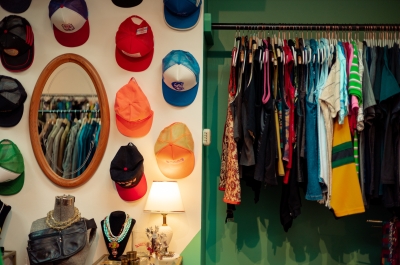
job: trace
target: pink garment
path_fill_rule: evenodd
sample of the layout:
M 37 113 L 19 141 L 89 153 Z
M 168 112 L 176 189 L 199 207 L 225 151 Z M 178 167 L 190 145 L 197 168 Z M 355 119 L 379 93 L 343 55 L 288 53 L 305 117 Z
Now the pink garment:
M 349 114 L 350 115 L 349 120 L 350 130 L 352 135 L 353 135 L 357 128 L 357 120 L 358 112 L 359 108 L 358 99 L 356 96 L 352 95 L 351 98 L 351 106 Z

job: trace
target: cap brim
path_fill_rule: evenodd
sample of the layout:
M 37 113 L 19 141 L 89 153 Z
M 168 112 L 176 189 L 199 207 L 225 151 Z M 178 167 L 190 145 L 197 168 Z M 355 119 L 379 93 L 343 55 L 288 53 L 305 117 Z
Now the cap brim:
M 145 120 L 140 122 L 129 122 L 125 120 L 118 115 L 116 115 L 116 121 L 117 127 L 120 133 L 128 137 L 142 137 L 146 135 L 150 130 L 152 125 L 153 120 L 154 112 L 152 112 L 151 116 Z
M 171 13 L 165 5 L 164 6 L 164 18 L 167 25 L 172 28 L 176 30 L 188 30 L 194 28 L 197 24 L 199 20 L 200 12 L 200 4 L 196 11 L 188 16 L 178 16 L 175 14 Z
M 0 4 L 3 9 L 11 13 L 22 13 L 26 11 L 29 7 L 31 3 L 31 0 L 22 0 L 16 1 L 4 0 L 0 0 Z
M 136 72 L 140 72 L 145 70 L 150 66 L 153 56 L 154 52 L 153 48 L 149 53 L 142 57 L 136 58 L 130 57 L 124 54 L 123 53 L 122 51 L 117 48 L 116 47 L 115 55 L 117 63 L 120 67 L 128 71 Z
M 195 99 L 197 94 L 198 88 L 198 84 L 197 84 L 191 89 L 186 91 L 178 92 L 180 91 L 175 91 L 167 86 L 162 80 L 162 90 L 164 98 L 166 102 L 172 105 L 181 107 L 190 105 Z
M 128 201 L 133 201 L 137 200 L 141 198 L 146 194 L 147 190 L 147 182 L 144 172 L 140 181 L 135 187 L 131 188 L 123 188 L 117 183 L 115 183 L 116 188 L 119 195 L 123 200 Z
M 0 183 L 0 195 L 12 195 L 16 194 L 21 191 L 22 188 L 24 184 L 24 171 L 20 176 L 15 179 L 11 181 Z
M 18 56 L 11 56 L 4 52 L 1 52 L 1 62 L 5 69 L 12 72 L 18 72 L 23 71 L 29 68 L 32 64 L 34 57 L 34 45 L 32 45 L 32 47 L 26 52 L 25 53 Z
M 22 117 L 24 109 L 24 105 L 23 104 L 19 106 L 13 111 L 9 112 L 0 112 L 0 127 L 12 127 L 18 124 L 20 121 Z
M 116 6 L 124 8 L 128 8 L 136 6 L 142 3 L 142 0 L 112 0 L 112 1 Z
M 195 162 L 195 158 L 193 152 L 187 150 L 187 151 L 186 155 L 180 156 L 178 160 L 182 159 L 184 161 L 180 163 L 175 163 L 167 162 L 169 158 L 165 158 L 161 150 L 160 152 L 156 154 L 156 160 L 159 168 L 163 175 L 171 179 L 181 179 L 186 177 L 190 175 L 192 172 L 194 168 Z
M 87 19 L 86 21 L 82 27 L 78 31 L 71 33 L 67 33 L 60 31 L 57 27 L 53 25 L 53 29 L 54 35 L 57 41 L 62 45 L 68 47 L 76 47 L 84 44 L 88 39 L 90 34 L 90 29 L 89 22 Z

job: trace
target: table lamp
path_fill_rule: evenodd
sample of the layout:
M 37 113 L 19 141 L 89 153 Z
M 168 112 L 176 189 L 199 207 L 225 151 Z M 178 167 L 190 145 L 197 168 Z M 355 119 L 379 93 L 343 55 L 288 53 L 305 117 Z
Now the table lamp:
M 168 246 L 169 246 L 173 233 L 171 228 L 167 225 L 166 218 L 167 213 L 183 213 L 184 211 L 182 201 L 178 184 L 176 181 L 153 181 L 147 200 L 144 210 L 146 212 L 157 213 L 161 213 L 163 217 L 163 224 L 159 228 L 159 233 L 165 233 L 166 237 L 166 242 Z

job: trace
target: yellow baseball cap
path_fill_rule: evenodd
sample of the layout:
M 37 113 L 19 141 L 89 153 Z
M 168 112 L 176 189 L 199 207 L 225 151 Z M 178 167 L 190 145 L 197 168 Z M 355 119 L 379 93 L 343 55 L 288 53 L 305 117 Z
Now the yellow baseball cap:
M 173 179 L 181 179 L 190 175 L 194 168 L 195 163 L 194 150 L 194 143 L 192 135 L 188 127 L 184 123 L 176 122 L 165 128 L 161 132 L 155 144 L 154 150 L 158 166 L 161 172 L 167 177 Z

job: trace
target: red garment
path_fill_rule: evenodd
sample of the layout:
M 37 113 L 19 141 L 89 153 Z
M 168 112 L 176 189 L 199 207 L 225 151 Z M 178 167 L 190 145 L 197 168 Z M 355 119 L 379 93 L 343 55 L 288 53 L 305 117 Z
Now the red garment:
M 284 184 L 288 184 L 289 180 L 289 176 L 291 167 L 292 167 L 293 145 L 295 142 L 295 137 L 294 120 L 295 116 L 294 113 L 295 107 L 294 103 L 295 95 L 295 89 L 292 84 L 290 76 L 292 71 L 294 62 L 293 60 L 293 56 L 292 52 L 290 48 L 287 44 L 287 42 L 285 39 L 285 44 L 283 48 L 285 55 L 284 78 L 285 100 L 287 105 L 289 109 L 289 137 L 285 147 L 288 151 L 287 163 L 285 165 L 285 175 L 283 180 Z

